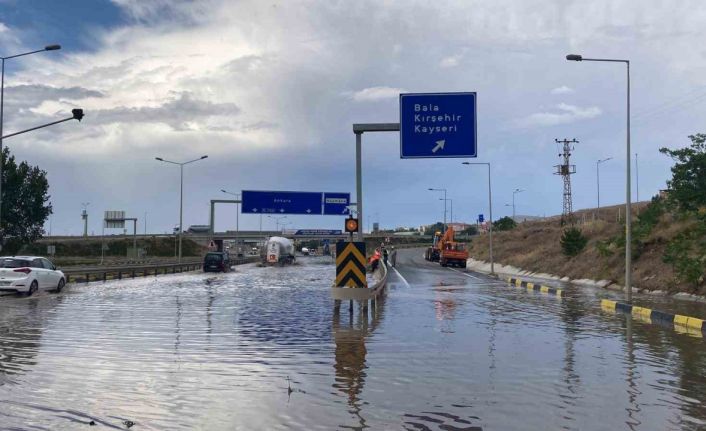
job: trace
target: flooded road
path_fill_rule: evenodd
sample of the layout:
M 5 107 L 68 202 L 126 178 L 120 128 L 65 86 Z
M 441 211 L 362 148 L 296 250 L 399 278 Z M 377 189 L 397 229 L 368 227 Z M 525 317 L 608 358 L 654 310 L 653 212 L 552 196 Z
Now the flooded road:
M 567 288 L 563 298 L 528 292 L 498 281 L 425 262 L 419 250 L 400 251 L 387 298 L 365 319 L 356 308 L 352 316 L 345 305 L 336 316 L 328 292 L 336 271 L 329 258 L 301 258 L 298 266 L 268 269 L 246 264 L 227 274 L 188 274 L 70 287 L 60 294 L 42 293 L 32 298 L 0 297 L 0 429 L 85 429 L 92 420 L 98 428 L 142 430 L 404 429 L 413 430 L 512 430 L 557 429 L 606 430 L 706 430 L 706 343 L 700 338 L 602 312 L 594 293 Z

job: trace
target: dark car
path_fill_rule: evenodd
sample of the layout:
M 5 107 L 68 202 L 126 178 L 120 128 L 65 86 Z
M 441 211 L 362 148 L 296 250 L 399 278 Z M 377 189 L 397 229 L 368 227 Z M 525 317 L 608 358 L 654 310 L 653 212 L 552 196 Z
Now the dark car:
M 228 272 L 231 268 L 231 264 L 230 259 L 228 253 L 224 252 L 210 252 L 205 255 L 204 260 L 203 268 L 204 272 Z

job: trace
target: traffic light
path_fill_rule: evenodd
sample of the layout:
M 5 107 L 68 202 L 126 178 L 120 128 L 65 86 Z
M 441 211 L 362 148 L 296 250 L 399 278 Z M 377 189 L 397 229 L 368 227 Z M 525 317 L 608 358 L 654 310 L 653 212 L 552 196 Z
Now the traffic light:
M 73 118 L 78 120 L 79 122 L 84 116 L 83 109 L 75 108 L 76 109 L 72 109 Z
M 354 233 L 358 232 L 358 226 L 359 228 L 358 219 L 356 218 L 347 218 L 345 222 L 345 232 L 348 233 Z

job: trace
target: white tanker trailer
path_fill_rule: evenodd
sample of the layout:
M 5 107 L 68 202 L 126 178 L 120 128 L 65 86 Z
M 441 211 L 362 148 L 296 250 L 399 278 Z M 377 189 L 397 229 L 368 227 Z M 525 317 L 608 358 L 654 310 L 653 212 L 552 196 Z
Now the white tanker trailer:
M 283 237 L 270 237 L 266 242 L 261 251 L 261 259 L 263 264 L 274 265 L 284 265 L 293 263 L 295 256 L 295 250 L 292 241 Z

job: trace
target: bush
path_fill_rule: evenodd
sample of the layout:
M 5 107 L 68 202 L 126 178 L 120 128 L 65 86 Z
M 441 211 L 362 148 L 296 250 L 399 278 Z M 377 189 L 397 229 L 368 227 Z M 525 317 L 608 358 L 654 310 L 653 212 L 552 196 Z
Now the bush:
M 674 271 L 679 281 L 688 283 L 695 287 L 702 285 L 706 276 L 706 225 L 701 224 L 694 228 L 689 230 L 678 235 L 668 243 L 663 258 L 664 262 L 672 265 Z
M 612 255 L 613 255 L 614 252 L 611 247 L 612 242 L 610 240 L 604 241 L 600 241 L 600 240 L 596 242 L 595 246 L 600 256 L 604 257 L 608 257 Z
M 575 256 L 579 254 L 585 247 L 588 241 L 588 240 L 577 227 L 570 227 L 565 230 L 562 235 L 561 240 L 560 239 L 563 253 L 567 256 Z
M 493 223 L 493 229 L 497 231 L 505 231 L 513 229 L 517 226 L 517 223 L 511 218 L 506 216 L 494 222 Z

